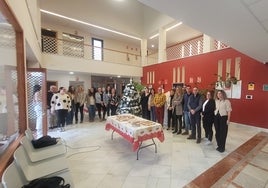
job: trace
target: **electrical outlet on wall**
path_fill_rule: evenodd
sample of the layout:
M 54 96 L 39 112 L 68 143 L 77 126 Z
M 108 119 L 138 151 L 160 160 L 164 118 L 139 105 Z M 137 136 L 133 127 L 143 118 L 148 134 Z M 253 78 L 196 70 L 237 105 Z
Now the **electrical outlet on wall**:
M 246 99 L 253 99 L 253 95 L 246 95 Z

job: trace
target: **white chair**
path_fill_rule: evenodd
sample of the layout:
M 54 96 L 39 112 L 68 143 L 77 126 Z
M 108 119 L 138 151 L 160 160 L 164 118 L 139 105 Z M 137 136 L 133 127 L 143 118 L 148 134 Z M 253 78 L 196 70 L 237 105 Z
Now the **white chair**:
M 2 183 L 4 188 L 19 188 L 28 183 L 28 182 L 24 176 L 21 170 L 17 166 L 17 165 L 14 160 L 5 170 L 2 176 Z
M 30 140 L 25 136 L 24 136 L 21 141 L 21 143 L 25 150 L 31 161 L 31 162 L 35 162 L 39 161 L 53 157 L 58 156 L 65 156 L 65 154 L 67 151 L 67 150 L 66 146 L 62 144 L 58 144 L 49 146 L 42 148 L 37 148 L 39 149 L 34 148 Z M 59 142 L 61 142 L 60 139 Z
M 42 160 L 42 161 L 35 162 L 31 162 L 23 146 L 19 146 L 14 153 L 14 158 L 17 165 L 19 166 L 23 173 L 27 181 L 30 181 L 35 179 L 38 178 L 54 174 L 61 173 L 66 172 L 64 171 L 69 171 L 68 163 L 65 157 L 59 156 Z

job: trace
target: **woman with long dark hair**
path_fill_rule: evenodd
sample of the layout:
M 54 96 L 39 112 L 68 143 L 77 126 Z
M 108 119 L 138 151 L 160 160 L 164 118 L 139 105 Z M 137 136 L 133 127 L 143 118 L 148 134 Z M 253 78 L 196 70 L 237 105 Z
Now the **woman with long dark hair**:
M 96 105 L 95 94 L 95 90 L 92 86 L 88 91 L 88 94 L 86 98 L 86 100 L 89 116 L 89 122 L 94 122 L 96 110 L 95 111 Z
M 206 94 L 206 99 L 203 104 L 202 107 L 202 116 L 203 126 L 205 133 L 206 145 L 210 145 L 212 142 L 213 135 L 213 131 L 212 127 L 214 122 L 214 115 L 215 105 L 215 101 L 213 97 L 213 93 L 212 91 L 208 91 Z
M 115 88 L 112 88 L 111 91 L 111 96 L 110 105 L 111 111 L 111 115 L 116 115 L 116 111 L 119 103 L 119 97 L 117 96 Z
M 70 107 L 71 109 L 68 113 L 66 120 L 66 124 L 69 125 L 73 124 L 73 119 L 75 111 L 74 96 L 75 98 L 75 90 L 73 86 L 69 86 L 67 93 L 69 95 L 71 102 L 71 107 Z

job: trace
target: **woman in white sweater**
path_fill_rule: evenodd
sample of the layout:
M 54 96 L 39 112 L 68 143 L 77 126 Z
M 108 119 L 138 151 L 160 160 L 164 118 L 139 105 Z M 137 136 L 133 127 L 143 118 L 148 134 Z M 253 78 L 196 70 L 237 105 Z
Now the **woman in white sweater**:
M 65 131 L 64 127 L 65 127 L 66 118 L 68 113 L 71 109 L 71 100 L 68 94 L 66 94 L 66 90 L 64 87 L 60 87 L 59 92 L 59 93 L 54 94 L 51 100 L 51 113 L 56 113 L 57 119 L 57 126 L 62 130 L 60 131 Z

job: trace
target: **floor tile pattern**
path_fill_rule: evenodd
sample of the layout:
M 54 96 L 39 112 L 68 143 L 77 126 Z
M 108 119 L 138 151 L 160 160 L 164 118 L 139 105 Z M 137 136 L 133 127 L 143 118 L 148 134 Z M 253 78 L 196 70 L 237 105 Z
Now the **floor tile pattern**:
M 131 144 L 115 132 L 113 141 L 111 138 L 111 131 L 105 131 L 105 121 L 100 122 L 97 120 L 94 122 L 85 122 L 81 124 L 69 125 L 64 132 L 56 130 L 49 131 L 49 135 L 56 137 L 62 137 L 66 143 L 67 149 L 66 153 L 74 183 L 76 188 L 169 188 L 194 187 L 209 187 L 209 185 L 216 187 L 245 187 L 244 184 L 255 187 L 267 187 L 267 168 L 268 160 L 267 156 L 268 146 L 262 141 L 268 130 L 234 123 L 230 123 L 226 146 L 226 150 L 223 154 L 216 151 L 216 144 L 214 138 L 211 145 L 206 145 L 204 138 L 199 145 L 193 140 L 186 140 L 187 136 L 172 134 L 172 130 L 164 130 L 165 137 L 165 141 L 162 143 L 156 140 L 157 148 L 157 153 L 154 152 L 154 146 L 142 149 L 139 154 L 139 160 L 136 160 L 136 152 L 132 151 Z M 238 166 L 234 170 L 230 170 L 233 166 Z M 247 163 L 245 157 L 251 160 Z M 251 174 L 255 174 L 249 177 L 247 177 Z

